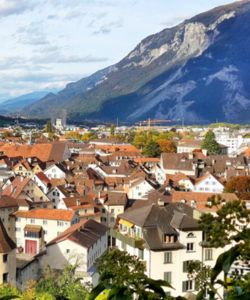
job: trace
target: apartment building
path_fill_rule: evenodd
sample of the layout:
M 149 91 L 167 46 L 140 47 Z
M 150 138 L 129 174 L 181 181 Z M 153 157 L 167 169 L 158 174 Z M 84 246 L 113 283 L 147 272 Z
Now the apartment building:
M 74 224 L 79 222 L 79 216 L 72 210 L 46 209 L 36 209 L 24 211 L 25 210 L 20 210 L 14 213 L 12 217 L 15 217 L 16 225 L 16 241 L 18 252 L 27 254 L 31 255 L 35 255 L 42 250 L 45 244 L 49 242 L 55 238 L 68 228 Z
M 195 210 L 188 206 L 182 203 L 174 203 L 163 206 L 155 204 L 133 209 L 129 209 L 124 213 L 118 216 L 119 220 L 119 227 L 111 231 L 112 236 L 116 239 L 116 247 L 138 257 L 146 264 L 146 274 L 151 278 L 156 279 L 167 280 L 175 289 L 167 289 L 167 292 L 173 296 L 183 295 L 187 292 L 195 292 L 195 282 L 188 277 L 187 266 L 192 261 L 199 260 L 209 265 L 214 264 L 221 250 L 202 247 L 203 235 L 195 218 Z

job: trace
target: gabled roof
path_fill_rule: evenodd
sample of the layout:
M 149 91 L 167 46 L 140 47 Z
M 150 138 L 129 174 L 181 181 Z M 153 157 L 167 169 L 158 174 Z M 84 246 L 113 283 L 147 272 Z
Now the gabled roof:
M 48 185 L 50 183 L 50 179 L 42 172 L 40 172 L 34 175 L 41 180 L 44 184 Z
M 166 170 L 168 169 L 173 170 L 180 170 L 178 171 L 187 170 L 193 170 L 193 164 L 194 160 L 193 159 L 189 159 L 188 154 L 182 153 L 162 153 L 163 168 Z
M 126 193 L 122 192 L 108 192 L 107 196 L 107 200 L 106 200 L 105 204 L 109 206 L 114 206 L 119 205 L 126 206 L 128 200 L 127 195 Z
M 12 182 L 12 183 L 5 188 L 2 193 L 2 195 L 6 196 L 10 196 L 16 198 L 18 198 L 23 191 L 23 190 L 27 184 L 31 181 L 31 179 L 27 177 L 17 176 Z
M 54 244 L 59 243 L 66 240 L 69 240 L 83 247 L 88 249 L 94 245 L 103 235 L 105 235 L 108 230 L 108 228 L 104 225 L 91 219 L 89 220 L 84 220 L 79 223 L 72 226 L 62 233 L 57 237 L 46 245 L 46 247 L 48 247 Z
M 72 210 L 54 209 L 45 208 L 41 209 L 34 209 L 27 211 L 18 211 L 13 214 L 17 217 L 24 218 L 44 219 L 51 220 L 71 221 L 72 221 L 75 216 L 75 212 Z
M 207 207 L 208 199 L 212 197 L 217 195 L 213 193 L 209 193 L 199 192 L 200 193 L 194 192 L 173 191 L 172 194 L 172 202 L 176 203 L 185 200 L 187 205 L 192 205 L 191 201 L 195 201 L 196 209 L 201 211 L 212 212 L 216 211 L 218 209 L 215 207 Z M 238 197 L 233 193 L 222 193 L 217 196 L 219 196 L 227 202 L 229 201 L 238 200 Z
M 186 205 L 181 203 L 175 204 L 170 203 L 165 206 L 160 206 L 153 204 L 138 209 L 130 210 L 118 216 L 120 219 L 125 220 L 129 222 L 142 228 L 143 232 L 143 238 L 145 242 L 151 250 L 178 249 L 185 247 L 179 243 L 177 239 L 179 234 L 178 230 L 184 231 L 193 230 L 199 230 L 199 226 L 197 221 L 193 217 L 193 209 Z M 168 243 L 164 242 L 164 238 L 166 235 L 175 236 L 176 240 L 172 243 Z
M 24 158 L 35 157 L 39 159 L 43 162 L 49 161 L 53 161 L 58 162 L 63 161 L 63 157 L 67 146 L 65 143 L 57 142 L 53 142 L 55 143 L 34 144 L 34 145 L 5 144 L 0 147 L 0 151 L 1 151 L 6 155 L 9 157 L 18 157 L 20 156 Z

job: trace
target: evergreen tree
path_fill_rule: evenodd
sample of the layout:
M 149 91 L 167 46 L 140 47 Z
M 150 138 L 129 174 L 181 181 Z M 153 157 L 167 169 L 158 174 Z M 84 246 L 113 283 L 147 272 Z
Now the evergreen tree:
M 213 131 L 211 130 L 209 130 L 206 134 L 201 147 L 203 148 L 201 149 L 206 149 L 208 152 L 208 154 L 213 155 L 220 154 L 221 150 L 220 147 L 215 138 L 215 135 Z
M 46 125 L 45 131 L 48 133 L 53 133 L 53 127 L 51 121 L 48 121 Z

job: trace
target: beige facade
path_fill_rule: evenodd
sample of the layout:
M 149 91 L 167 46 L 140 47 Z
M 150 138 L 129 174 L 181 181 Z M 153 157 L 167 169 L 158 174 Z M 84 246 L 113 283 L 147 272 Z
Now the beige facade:
M 14 249 L 7 253 L 0 253 L 0 284 L 7 283 L 14 285 L 16 284 L 16 250 Z

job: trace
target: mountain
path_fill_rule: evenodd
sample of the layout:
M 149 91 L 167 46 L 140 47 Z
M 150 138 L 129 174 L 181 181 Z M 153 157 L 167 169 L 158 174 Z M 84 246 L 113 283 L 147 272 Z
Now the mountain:
M 10 114 L 15 113 L 21 110 L 25 107 L 30 105 L 33 104 L 41 99 L 46 95 L 48 94 L 48 91 L 36 91 L 38 92 L 33 92 L 28 94 L 22 95 L 18 97 L 9 99 L 4 101 L 0 103 L 0 113 L 3 114 Z
M 248 122 L 250 113 L 250 83 L 249 79 L 250 59 L 250 0 L 245 1 L 238 1 L 231 4 L 219 7 L 191 18 L 172 28 L 168 28 L 158 33 L 145 38 L 140 44 L 123 59 L 115 65 L 69 85 L 62 91 L 56 95 L 50 95 L 32 105 L 26 110 L 30 115 L 40 117 L 47 117 L 51 114 L 60 114 L 63 109 L 67 110 L 69 118 L 78 120 L 89 119 L 113 121 L 119 116 L 119 120 L 134 122 L 147 118 L 168 119 L 175 120 L 184 119 L 185 123 L 204 123 L 213 122 L 217 120 L 231 122 Z
M 105 80 L 107 75 L 114 70 L 113 65 L 102 70 L 98 71 L 90 76 L 82 79 L 76 82 L 70 83 L 61 91 L 56 94 L 52 93 L 48 94 L 43 98 L 29 107 L 28 106 L 23 110 L 23 114 L 30 116 L 43 117 L 47 118 L 48 117 L 61 116 L 64 114 L 63 109 L 65 109 L 68 104 L 73 103 L 74 99 L 84 94 L 93 89 L 104 80 Z

